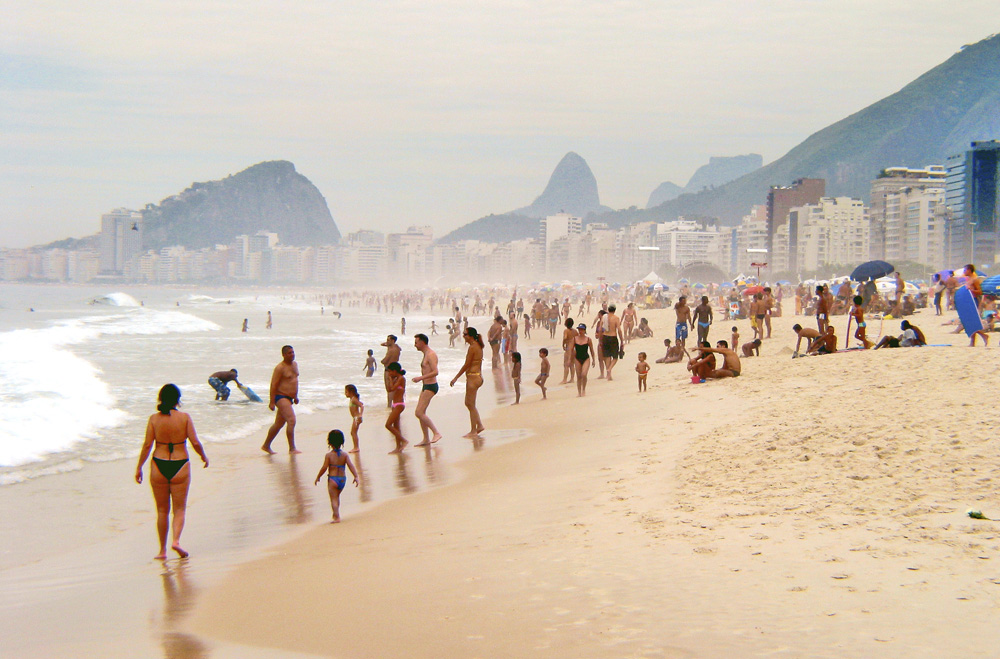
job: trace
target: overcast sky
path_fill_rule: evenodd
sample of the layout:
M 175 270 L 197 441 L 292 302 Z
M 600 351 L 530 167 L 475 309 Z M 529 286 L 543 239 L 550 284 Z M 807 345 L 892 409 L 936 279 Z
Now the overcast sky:
M 8 0 L 0 6 L 0 245 L 14 247 L 97 232 L 100 215 L 116 207 L 142 208 L 199 181 L 219 179 L 263 160 L 288 159 L 322 191 L 342 233 L 366 226 L 389 231 L 430 223 L 438 235 L 491 212 L 504 212 L 529 203 L 541 192 L 557 162 L 571 149 L 585 158 L 597 178 L 602 203 L 613 207 L 644 206 L 652 189 L 667 179 L 681 185 L 710 157 L 755 152 L 771 162 L 812 133 L 896 91 L 967 44 L 981 40 L 1000 28 L 988 23 L 997 15 L 995 0 L 881 2 L 800 0 L 524 1 L 202 1 Z

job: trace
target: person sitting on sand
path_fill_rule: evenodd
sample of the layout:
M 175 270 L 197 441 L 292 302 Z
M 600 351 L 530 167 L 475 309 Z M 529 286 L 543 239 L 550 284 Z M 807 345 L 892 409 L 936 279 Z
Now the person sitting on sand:
M 804 328 L 799 324 L 795 324 L 792 328 L 797 334 L 797 340 L 795 349 L 793 353 L 793 357 L 799 355 L 799 351 L 802 339 L 807 339 L 807 352 L 816 340 L 821 336 L 820 332 L 811 328 Z
M 834 326 L 831 324 L 826 326 L 825 332 L 810 344 L 806 354 L 811 355 L 831 354 L 837 352 L 837 339 Z
M 706 353 L 717 353 L 723 355 L 724 361 L 722 369 L 714 369 L 706 375 L 706 378 L 715 379 L 719 379 L 733 377 L 739 377 L 741 372 L 741 363 L 739 357 L 733 349 L 729 348 L 727 341 L 723 340 L 719 340 L 716 345 L 715 349 L 706 346 L 701 350 Z
M 676 363 L 682 361 L 682 359 L 686 357 L 690 360 L 690 356 L 683 346 L 679 344 L 671 346 L 671 339 L 664 339 L 664 345 L 667 349 L 664 357 L 656 360 L 656 363 Z
M 328 492 L 330 499 L 332 511 L 332 523 L 339 523 L 341 520 L 339 511 L 340 507 L 340 493 L 346 485 L 345 467 L 349 469 L 354 477 L 353 482 L 355 486 L 359 485 L 358 474 L 348 454 L 340 449 L 344 444 L 344 436 L 342 431 L 334 429 L 328 433 L 328 444 L 332 450 L 325 455 L 322 467 L 315 480 L 314 485 L 318 484 L 323 475 L 328 472 Z
M 690 359 L 687 368 L 692 374 L 692 381 L 696 378 L 701 382 L 705 381 L 710 373 L 715 370 L 716 362 L 716 358 L 712 351 L 709 343 L 706 341 L 697 347 L 699 357 Z
M 646 318 L 641 318 L 638 326 L 633 333 L 633 338 L 651 338 L 654 336 Z
M 922 331 L 907 321 L 903 320 L 900 325 L 902 332 L 903 333 L 895 337 L 889 336 L 884 337 L 876 344 L 875 349 L 884 348 L 912 347 L 926 345 L 926 339 Z
M 758 338 L 750 342 L 744 343 L 741 347 L 742 357 L 748 357 L 759 356 L 759 352 L 761 344 L 761 340 Z

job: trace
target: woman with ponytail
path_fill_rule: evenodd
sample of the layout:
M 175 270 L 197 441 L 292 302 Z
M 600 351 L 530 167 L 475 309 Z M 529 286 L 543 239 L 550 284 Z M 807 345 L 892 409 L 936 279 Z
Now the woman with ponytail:
M 157 528 L 161 552 L 153 558 L 160 560 L 166 560 L 166 544 L 168 525 L 172 530 L 172 549 L 183 558 L 189 555 L 179 544 L 179 539 L 184 526 L 186 511 L 186 503 L 190 482 L 190 468 L 186 442 L 189 441 L 207 468 L 208 460 L 196 433 L 190 416 L 178 410 L 181 394 L 179 388 L 173 384 L 166 384 L 161 388 L 158 398 L 157 413 L 149 417 L 144 440 L 135 474 L 135 481 L 141 485 L 143 478 L 143 467 L 152 450 L 152 465 L 150 469 L 150 482 L 157 508 Z M 172 508 L 174 520 L 168 522 Z

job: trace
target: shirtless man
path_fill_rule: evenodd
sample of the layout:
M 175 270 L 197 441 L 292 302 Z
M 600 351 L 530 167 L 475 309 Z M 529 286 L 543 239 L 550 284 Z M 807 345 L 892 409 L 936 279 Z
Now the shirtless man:
M 622 326 L 621 321 L 615 314 L 616 306 L 612 304 L 609 306 L 607 315 L 604 318 L 604 331 L 602 335 L 602 342 L 605 365 L 606 377 L 607 381 L 612 381 L 612 370 L 619 359 L 620 347 L 624 343 Z
M 764 315 L 764 322 L 767 329 L 767 334 L 766 338 L 770 339 L 772 330 L 771 325 L 771 318 L 774 313 L 774 309 L 777 302 L 770 287 L 764 287 L 763 297 L 761 301 L 763 305 Z
M 800 324 L 795 324 L 792 328 L 797 334 L 797 340 L 795 349 L 793 353 L 793 357 L 798 356 L 802 339 L 807 339 L 807 351 L 814 341 L 821 336 L 819 332 L 810 328 L 803 328 Z
M 415 415 L 419 421 L 424 440 L 414 446 L 418 447 L 427 446 L 440 440 L 442 436 L 437 429 L 427 414 L 427 409 L 433 397 L 438 393 L 439 387 L 437 382 L 438 370 L 438 355 L 430 349 L 428 337 L 421 333 L 414 336 L 414 347 L 424 355 L 421 364 L 421 376 L 412 378 L 413 382 L 422 384 L 419 400 L 415 411 Z M 429 439 L 429 431 L 434 435 Z
M 296 449 L 294 441 L 294 430 L 296 419 L 292 404 L 298 404 L 298 381 L 299 371 L 292 346 L 286 345 L 281 348 L 282 360 L 274 369 L 270 385 L 269 402 L 269 409 L 276 412 L 275 421 L 269 429 L 264 443 L 261 448 L 267 453 L 274 454 L 271 445 L 274 439 L 284 425 L 286 429 L 286 435 L 289 447 L 289 453 L 297 454 L 302 452 Z
M 708 296 L 702 296 L 700 304 L 693 311 L 694 317 L 697 327 L 697 342 L 700 344 L 707 340 L 709 329 L 714 319 L 713 313 Z
M 830 306 L 823 286 L 817 286 L 816 291 L 817 299 L 816 316 L 818 328 L 818 332 L 821 334 L 825 332 L 828 323 Z
M 691 316 L 690 309 L 687 305 L 686 296 L 681 296 L 678 301 L 674 306 L 676 315 L 675 336 L 677 345 L 684 349 L 686 339 L 688 335 L 688 327 L 691 321 Z
M 741 364 L 740 359 L 734 350 L 729 348 L 727 341 L 723 340 L 719 340 L 716 345 L 716 349 L 708 348 L 702 348 L 703 353 L 717 353 L 723 355 L 724 362 L 722 368 L 718 369 L 714 369 L 704 377 L 713 379 L 718 379 L 732 377 L 739 377 L 741 370 Z
M 690 361 L 690 356 L 684 348 L 684 347 L 679 344 L 671 347 L 671 339 L 664 339 L 664 344 L 667 349 L 666 353 L 664 357 L 656 360 L 656 363 L 675 363 L 679 362 L 686 356 Z
M 837 338 L 835 334 L 835 329 L 833 325 L 828 325 L 825 332 L 813 342 L 807 350 L 807 354 L 813 355 L 830 354 L 837 352 Z
M 490 328 L 487 335 L 488 342 L 492 352 L 492 369 L 498 369 L 500 366 L 500 346 L 503 331 L 503 327 L 501 322 L 502 318 L 500 316 L 496 316 L 493 323 Z
M 754 332 L 754 338 L 764 338 L 764 320 L 766 316 L 762 293 L 757 293 L 753 295 L 752 300 L 748 308 L 748 314 L 751 320 L 751 326 Z
M 382 359 L 384 383 L 387 395 L 387 408 L 391 409 L 393 393 L 390 383 L 390 374 L 386 368 L 389 364 L 400 361 L 401 350 L 397 343 L 397 337 L 391 334 L 387 336 L 387 340 L 379 345 L 386 348 L 386 354 Z

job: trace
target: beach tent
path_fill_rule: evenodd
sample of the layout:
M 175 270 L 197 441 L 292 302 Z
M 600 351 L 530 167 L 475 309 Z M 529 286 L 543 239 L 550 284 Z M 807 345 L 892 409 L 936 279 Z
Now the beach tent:
M 662 282 L 662 278 L 655 273 L 655 271 L 650 271 L 650 273 L 645 276 L 642 281 L 646 283 L 651 284 Z
M 885 297 L 895 298 L 896 285 L 895 279 L 890 277 L 884 277 L 876 280 L 876 287 L 879 294 Z M 918 295 L 920 291 L 917 286 L 909 282 L 904 282 L 904 295 Z
M 996 296 L 1000 294 L 1000 275 L 993 275 L 983 280 L 981 283 L 982 290 L 984 294 Z

